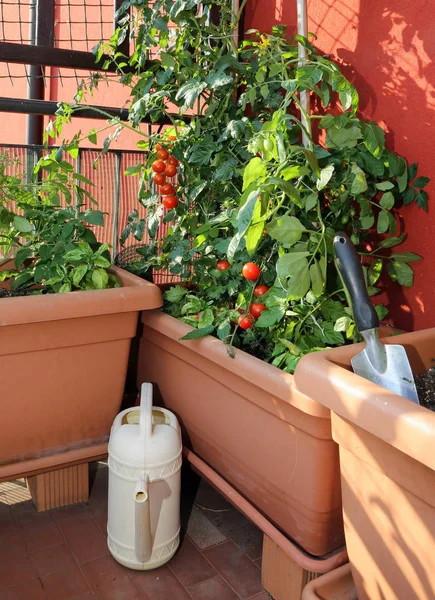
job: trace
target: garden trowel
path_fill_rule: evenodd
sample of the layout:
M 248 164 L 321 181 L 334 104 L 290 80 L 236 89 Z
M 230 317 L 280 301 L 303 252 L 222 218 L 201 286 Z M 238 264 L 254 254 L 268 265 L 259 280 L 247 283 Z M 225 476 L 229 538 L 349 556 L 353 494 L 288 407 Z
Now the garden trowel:
M 345 233 L 337 233 L 334 239 L 334 245 L 337 267 L 349 294 L 352 305 L 355 323 L 366 344 L 365 349 L 352 358 L 351 364 L 355 373 L 385 388 L 418 404 L 419 402 L 413 375 L 405 348 L 401 345 L 383 344 L 378 338 L 379 319 L 376 311 L 369 298 L 359 256 L 355 248 Z

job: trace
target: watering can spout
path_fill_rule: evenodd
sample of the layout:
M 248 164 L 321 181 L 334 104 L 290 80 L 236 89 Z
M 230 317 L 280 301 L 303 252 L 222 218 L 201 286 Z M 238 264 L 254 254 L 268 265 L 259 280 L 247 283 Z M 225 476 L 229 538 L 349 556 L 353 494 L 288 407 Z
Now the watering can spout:
M 148 487 L 148 476 L 146 472 L 136 484 L 135 489 L 135 547 L 136 559 L 141 563 L 146 563 L 150 558 L 152 549 L 151 536 L 150 511 Z

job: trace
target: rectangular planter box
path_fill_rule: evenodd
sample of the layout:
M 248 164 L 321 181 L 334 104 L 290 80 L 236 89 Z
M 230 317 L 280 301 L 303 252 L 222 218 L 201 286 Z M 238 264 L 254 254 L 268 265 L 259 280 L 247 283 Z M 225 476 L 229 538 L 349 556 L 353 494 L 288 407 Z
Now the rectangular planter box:
M 295 378 L 298 389 L 310 395 L 332 411 L 332 429 L 334 438 L 340 446 L 340 459 L 344 521 L 348 552 L 359 600 L 433 600 L 435 596 L 435 572 L 433 568 L 435 552 L 435 413 L 353 374 L 350 369 L 350 358 L 361 349 L 361 345 L 342 349 L 339 356 L 334 352 L 322 352 L 304 357 L 298 366 Z M 435 364 L 435 328 L 388 338 L 386 342 L 402 344 L 406 348 L 414 374 L 418 375 Z
M 159 310 L 142 314 L 143 332 L 140 344 L 138 383 L 149 381 L 155 384 L 156 405 L 160 399 L 166 407 L 175 412 L 180 421 L 187 445 L 246 497 L 276 525 L 310 554 L 321 556 L 343 545 L 343 535 L 337 446 L 331 438 L 330 412 L 294 388 L 294 377 L 239 350 L 234 359 L 229 357 L 223 342 L 209 336 L 199 340 L 184 342 L 177 341 L 192 328 Z
M 5 298 L 0 299 L 0 370 L 2 390 L 2 406 L 0 448 L 0 480 L 6 480 L 92 459 L 105 453 L 109 431 L 122 399 L 131 338 L 135 336 L 139 311 L 160 306 L 162 302 L 160 290 L 155 286 L 118 268 L 112 270 L 123 286 L 115 289 Z

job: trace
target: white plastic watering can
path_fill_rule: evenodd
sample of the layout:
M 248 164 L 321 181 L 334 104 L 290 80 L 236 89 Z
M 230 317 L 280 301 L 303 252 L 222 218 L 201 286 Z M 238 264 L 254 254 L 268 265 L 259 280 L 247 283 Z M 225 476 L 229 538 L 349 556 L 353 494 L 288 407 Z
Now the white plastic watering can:
M 108 542 L 109 550 L 116 560 L 127 567 L 140 570 L 156 568 L 168 561 L 175 553 L 179 544 L 180 520 L 180 477 L 182 444 L 179 426 L 174 414 L 165 409 L 152 406 L 152 384 L 144 383 L 141 390 L 140 409 L 134 408 L 128 409 L 117 415 L 112 427 L 109 442 L 109 455 Z

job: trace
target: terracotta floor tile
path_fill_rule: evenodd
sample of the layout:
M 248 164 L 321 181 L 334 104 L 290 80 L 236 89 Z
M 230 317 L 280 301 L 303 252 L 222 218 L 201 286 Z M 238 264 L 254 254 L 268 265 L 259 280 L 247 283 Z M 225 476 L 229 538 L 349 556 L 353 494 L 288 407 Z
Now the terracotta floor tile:
M 25 526 L 37 523 L 41 524 L 51 522 L 52 518 L 50 511 L 38 512 L 35 506 L 31 500 L 26 501 L 18 503 L 10 506 L 20 526 Z
M 67 600 L 96 600 L 97 597 L 90 591 L 84 593 L 69 599 Z
M 64 545 L 32 551 L 31 556 L 34 565 L 42 582 L 45 591 L 49 600 L 64 600 L 89 590 L 89 588 L 78 567 L 69 549 Z
M 83 571 L 94 593 L 99 600 L 140 600 L 141 596 L 136 587 L 130 579 L 128 575 L 128 571 L 113 559 L 113 557 L 109 556 L 86 563 L 82 565 Z
M 192 596 L 193 600 L 239 600 L 239 598 L 223 579 L 219 576 L 216 577 L 189 588 L 189 594 Z
M 79 563 L 89 562 L 89 561 L 106 556 L 109 554 L 105 537 L 92 519 L 89 514 L 83 514 L 59 521 L 58 525 L 65 537 L 71 549 Z
M 20 526 L 21 533 L 24 539 L 26 544 L 30 550 L 35 549 L 52 547 L 63 543 L 63 539 L 55 522 L 53 521 L 44 521 L 40 522 L 36 521 L 36 522 L 24 526 Z
M 248 599 L 249 600 L 273 600 L 271 596 L 265 591 L 263 591 L 263 592 Z
M 31 561 L 29 553 L 21 536 L 17 534 L 0 538 L 0 590 L 35 579 L 37 575 Z
M 76 503 L 51 510 L 50 512 L 52 516 L 55 521 L 59 521 L 64 519 L 83 514 L 87 512 L 87 503 Z
M 261 571 L 262 565 L 262 558 L 260 558 L 256 560 L 255 559 L 254 563 Z
M 0 537 L 2 537 L 16 534 L 18 533 L 18 529 L 14 520 L 12 511 L 9 505 L 4 503 L 0 502 Z
M 225 532 L 236 544 L 245 553 L 253 560 L 261 559 L 263 544 L 263 533 L 252 523 L 243 516 L 243 520 L 223 527 Z
M 182 584 L 183 586 L 188 587 L 196 584 L 216 576 L 216 572 L 199 551 L 195 547 L 189 539 L 185 537 L 181 547 L 173 559 L 168 564 L 168 566 Z
M 231 541 L 205 550 L 204 554 L 217 570 L 231 586 L 240 597 L 244 599 L 259 593 L 263 590 L 261 583 L 261 573 L 249 558 Z
M 99 528 L 103 534 L 106 539 L 107 533 L 107 516 L 108 518 L 107 506 L 103 507 L 96 505 L 88 505 L 88 512 L 96 523 Z
M 0 592 L 0 600 L 46 600 L 47 597 L 44 591 L 40 579 L 34 579 L 34 580 L 12 587 Z
M 139 589 L 146 600 L 190 600 L 190 596 L 167 567 L 165 566 L 158 569 L 149 571 L 135 571 L 131 576 L 136 585 Z

